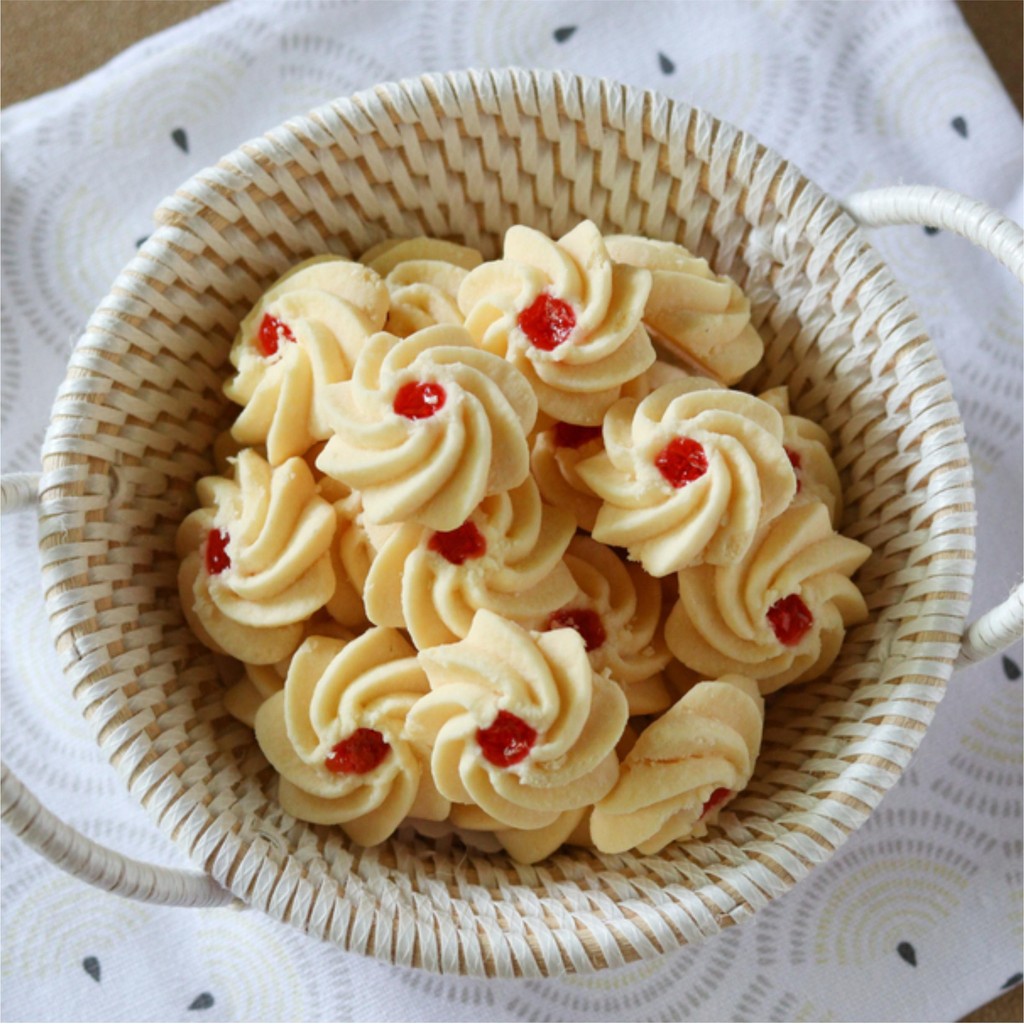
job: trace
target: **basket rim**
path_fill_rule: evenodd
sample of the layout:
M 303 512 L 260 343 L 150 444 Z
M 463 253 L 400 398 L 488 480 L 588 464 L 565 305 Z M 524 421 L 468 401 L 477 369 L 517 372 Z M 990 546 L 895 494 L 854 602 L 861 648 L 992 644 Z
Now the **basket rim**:
M 257 188 L 252 167 L 265 171 L 279 157 L 281 131 L 301 132 L 313 140 L 324 135 L 325 125 L 340 117 L 355 123 L 372 123 L 366 112 L 386 99 L 394 109 L 411 95 L 437 104 L 462 87 L 471 90 L 478 106 L 493 95 L 521 102 L 523 88 L 541 87 L 565 96 L 575 92 L 583 106 L 589 93 L 601 97 L 603 126 L 615 101 L 642 110 L 645 121 L 672 115 L 707 127 L 712 136 L 729 136 L 734 151 L 743 144 L 774 161 L 776 178 L 792 190 L 791 200 L 802 202 L 807 224 L 839 225 L 852 246 L 870 251 L 885 274 L 889 270 L 843 207 L 791 163 L 749 134 L 703 111 L 652 91 L 570 73 L 509 68 L 424 74 L 383 83 L 322 105 L 236 147 L 215 164 L 196 173 L 156 209 L 159 226 L 112 284 L 108 300 L 133 293 L 140 278 L 149 279 L 155 259 L 168 247 L 180 246 L 189 217 L 200 217 L 215 229 L 222 214 L 199 197 L 222 188 L 225 178 L 249 175 L 247 187 Z M 848 827 L 836 828 L 836 819 L 826 816 L 833 834 L 827 848 L 810 840 L 786 847 L 789 882 L 780 889 L 768 876 L 761 878 L 763 905 L 824 861 L 864 822 L 899 777 L 924 734 L 953 669 L 952 641 L 938 636 L 927 641 L 936 650 L 905 665 L 923 680 L 910 702 L 933 701 L 902 721 L 879 724 L 878 738 L 907 751 L 904 761 L 879 758 L 865 763 L 859 801 L 844 792 L 820 794 L 814 812 L 838 803 Z M 52 634 L 84 715 L 96 726 L 98 742 L 135 799 L 140 772 L 157 754 L 125 746 L 124 732 L 131 715 L 104 691 L 105 668 L 85 654 L 97 622 L 69 617 L 71 586 L 49 586 L 46 599 Z M 84 541 L 84 526 L 68 530 L 68 507 L 90 496 L 90 479 L 97 467 L 92 459 L 67 450 L 51 433 L 54 420 L 67 414 L 63 387 L 53 406 L 44 457 L 39 516 L 44 568 L 67 557 L 68 546 Z M 142 799 L 158 827 L 204 870 L 240 898 L 255 905 L 253 880 L 243 885 L 241 863 L 267 854 L 241 835 L 185 843 L 185 822 L 205 815 L 208 827 L 199 833 L 216 833 L 218 820 L 205 808 L 201 796 L 181 790 L 173 816 Z M 704 898 L 710 931 L 733 923 L 749 912 L 742 900 L 720 895 L 737 892 L 731 875 L 741 867 L 725 865 L 715 897 Z M 965 582 L 951 603 L 929 594 L 929 609 L 947 623 L 946 632 L 958 641 L 964 625 L 974 570 L 973 550 L 966 551 Z M 108 328 L 95 320 L 102 302 L 78 342 L 65 381 L 79 379 L 90 371 L 75 361 L 87 346 L 95 348 Z M 640 922 L 628 948 L 635 949 L 636 937 L 670 948 L 687 940 L 664 929 L 651 937 L 649 920 Z M 957 486 L 958 508 L 968 519 L 973 516 L 974 498 L 968 460 Z M 261 908 L 284 922 L 291 903 L 262 904 Z M 889 274 L 885 289 L 909 311 L 904 292 Z M 296 892 L 304 890 L 311 900 L 317 894 L 314 878 L 295 878 Z M 541 939 L 527 943 L 538 962 L 551 956 Z M 890 650 L 880 678 L 904 667 Z M 924 349 L 942 367 L 925 331 L 920 329 Z M 595 940 L 592 966 L 609 957 Z M 482 973 L 498 973 L 496 955 Z M 551 928 L 543 913 L 536 919 L 539 927 Z M 80 585 L 88 586 L 91 578 L 87 570 Z

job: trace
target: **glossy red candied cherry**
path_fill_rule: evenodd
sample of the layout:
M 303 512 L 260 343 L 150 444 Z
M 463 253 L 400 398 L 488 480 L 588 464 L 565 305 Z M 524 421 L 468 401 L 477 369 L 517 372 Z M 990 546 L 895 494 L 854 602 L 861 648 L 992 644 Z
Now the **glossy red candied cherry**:
M 461 565 L 471 559 L 482 557 L 487 552 L 487 543 L 485 538 L 477 527 L 470 519 L 452 531 L 435 531 L 428 542 L 428 549 L 437 553 L 454 565 Z
M 813 615 L 799 595 L 791 594 L 775 602 L 768 610 L 767 617 L 779 642 L 786 646 L 796 646 L 813 626 Z
M 527 757 L 537 738 L 537 731 L 517 716 L 503 710 L 498 713 L 492 725 L 477 730 L 476 738 L 485 759 L 496 767 L 504 768 L 519 763 Z
M 231 561 L 226 549 L 230 539 L 228 532 L 222 529 L 215 529 L 210 531 L 207 537 L 205 551 L 205 569 L 211 575 L 217 575 L 231 567 Z
M 602 426 L 581 426 L 558 421 L 554 429 L 554 439 L 556 447 L 563 448 L 578 449 L 592 440 L 602 437 Z
M 380 732 L 366 728 L 360 728 L 334 746 L 325 761 L 325 767 L 334 774 L 366 774 L 380 765 L 390 751 L 390 747 Z
M 411 381 L 401 386 L 396 394 L 393 404 L 393 409 L 396 414 L 414 420 L 425 419 L 434 415 L 444 407 L 447 395 L 443 386 L 435 382 L 427 382 Z
M 557 611 L 551 615 L 547 621 L 546 630 L 552 630 L 566 628 L 573 628 L 584 639 L 585 648 L 588 653 L 601 647 L 607 639 L 607 634 L 600 615 L 592 609 L 581 608 L 577 609 L 568 608 Z
M 531 304 L 519 313 L 517 323 L 532 345 L 544 351 L 551 351 L 568 340 L 576 324 L 576 315 L 571 305 L 564 301 L 545 292 L 541 292 Z
M 802 458 L 799 453 L 785 445 L 784 450 L 793 469 L 796 475 L 797 480 L 796 485 L 796 493 L 799 494 L 802 488 L 802 482 L 799 471 L 802 467 Z
M 702 818 L 706 816 L 723 803 L 731 796 L 731 790 L 724 788 L 718 788 L 713 792 L 708 800 L 704 803 L 700 817 Z
M 654 463 L 665 480 L 674 488 L 678 489 L 702 477 L 708 471 L 708 461 L 704 447 L 699 442 L 687 437 L 674 437 L 655 457 Z
M 295 342 L 295 338 L 288 326 L 281 320 L 269 314 L 265 314 L 260 324 L 258 332 L 258 342 L 260 350 L 265 357 L 269 357 L 277 353 L 281 341 Z

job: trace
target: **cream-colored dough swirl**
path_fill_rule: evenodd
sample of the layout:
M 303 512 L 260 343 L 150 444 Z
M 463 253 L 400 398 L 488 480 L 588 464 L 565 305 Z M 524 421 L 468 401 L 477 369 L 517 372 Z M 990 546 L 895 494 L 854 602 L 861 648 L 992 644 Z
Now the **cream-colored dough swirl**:
M 763 529 L 743 559 L 732 566 L 697 566 L 679 573 L 679 598 L 665 625 L 665 637 L 671 651 L 684 665 L 708 678 L 733 673 L 757 679 L 764 695 L 788 684 L 810 680 L 824 672 L 838 655 L 847 627 L 866 620 L 868 607 L 851 577 L 870 555 L 870 548 L 833 531 L 825 505 L 816 502 L 794 505 Z
M 726 676 L 719 680 L 701 682 L 643 731 L 621 765 L 620 776 L 614 789 L 595 806 L 590 819 L 590 836 L 597 849 L 609 854 L 634 849 L 645 855 L 656 853 L 675 840 L 703 836 L 725 803 L 748 785 L 761 744 L 765 705 L 753 680 L 739 676 Z
M 619 234 L 605 239 L 609 255 L 618 263 L 645 269 L 651 273 L 652 284 L 643 315 L 643 321 L 654 336 L 675 354 L 705 374 L 728 385 L 734 384 L 763 357 L 764 344 L 750 321 L 750 302 L 730 277 L 715 274 L 704 259 L 697 258 L 680 245 Z
M 439 792 L 453 802 L 472 804 L 507 827 L 532 829 L 551 825 L 563 812 L 587 807 L 608 792 L 617 780 L 618 762 L 614 749 L 627 721 L 626 701 L 616 684 L 592 670 L 581 637 L 571 628 L 541 634 L 531 633 L 491 612 L 480 611 L 464 641 L 420 652 L 419 659 L 430 681 L 431 693 L 418 701 L 407 718 L 410 735 L 432 748 L 431 769 Z
M 516 225 L 505 234 L 503 259 L 484 264 L 468 274 L 457 297 L 471 335 L 484 348 L 510 360 L 527 377 L 536 392 L 540 408 L 557 420 L 584 425 L 597 425 L 626 384 L 644 372 L 655 360 L 655 350 L 640 320 L 650 286 L 649 272 L 612 263 L 596 225 L 586 220 L 556 242 L 536 230 Z
M 542 628 L 546 618 L 573 598 L 577 587 L 563 557 L 576 528 L 570 513 L 543 503 L 533 480 L 529 478 L 510 492 L 486 498 L 456 530 L 439 532 L 411 523 L 404 524 L 382 545 L 371 566 L 363 593 L 369 619 L 376 624 L 407 628 L 419 650 L 465 638 L 479 609 L 487 609 L 529 628 Z
M 320 824 L 339 824 L 355 842 L 368 846 L 387 840 L 406 816 L 427 820 L 444 821 L 450 806 L 437 792 L 426 769 L 426 750 L 411 740 L 406 730 L 406 714 L 428 690 L 427 680 L 409 643 L 395 630 L 373 629 L 348 644 L 317 636 L 304 642 L 291 661 L 283 691 L 269 698 L 255 715 L 256 738 L 264 754 L 281 776 L 278 798 L 285 811 L 298 819 Z
M 334 432 L 316 463 L 322 471 L 361 492 L 365 517 L 376 523 L 416 522 L 441 531 L 459 527 L 483 498 L 520 485 L 530 472 L 526 438 L 537 416 L 536 400 L 525 378 L 509 363 L 477 348 L 462 327 L 443 325 L 426 328 L 402 340 L 384 332 L 372 336 L 358 359 L 351 380 L 326 389 Z
M 202 507 L 185 518 L 177 533 L 177 553 L 182 562 L 178 573 L 179 591 L 185 616 L 196 635 L 211 649 L 254 664 L 272 664 L 290 655 L 301 640 L 304 621 L 325 605 L 335 589 L 330 550 L 336 527 L 335 511 L 318 494 L 312 474 L 302 458 L 292 458 L 275 469 L 250 448 L 237 456 L 235 479 L 208 477 L 198 481 L 197 492 Z
M 696 563 L 731 564 L 743 556 L 760 525 L 778 515 L 790 503 L 796 488 L 794 472 L 782 444 L 782 417 L 770 405 L 745 393 L 725 389 L 704 378 L 680 378 L 663 385 L 641 401 L 625 398 L 610 409 L 603 426 L 604 452 L 578 464 L 575 471 L 603 501 L 592 532 L 595 539 L 624 548 L 657 578 Z
M 443 240 L 420 237 L 406 240 L 389 239 L 375 246 L 360 258 L 360 262 L 368 266 L 384 278 L 391 300 L 391 304 L 385 329 L 397 337 L 405 337 L 429 326 L 448 323 L 462 325 L 463 317 L 457 302 L 458 290 L 467 273 L 483 262 L 481 254 L 474 249 Z
M 564 560 L 578 587 L 578 592 L 568 604 L 551 615 L 546 624 L 548 628 L 576 628 L 583 636 L 593 668 L 608 675 L 625 691 L 631 716 L 660 713 L 672 704 L 672 694 L 661 674 L 672 658 L 662 636 L 662 595 L 660 583 L 633 564 L 625 564 L 613 550 L 583 535 L 577 535 L 570 544 Z
M 303 454 L 316 440 L 328 438 L 330 430 L 322 404 L 322 391 L 327 385 L 347 379 L 367 338 L 383 326 L 388 307 L 388 291 L 374 270 L 337 257 L 317 257 L 295 267 L 271 287 L 242 322 L 229 356 L 238 373 L 223 387 L 227 397 L 243 407 L 232 428 L 232 435 L 242 445 L 265 445 L 269 461 L 276 466 L 291 457 Z
M 833 528 L 838 528 L 843 508 L 842 490 L 839 476 L 832 458 L 833 444 L 826 430 L 811 420 L 791 413 L 788 389 L 783 385 L 765 392 L 758 396 L 780 412 L 783 419 L 783 440 L 786 451 L 795 471 L 797 482 L 797 492 L 793 503 L 804 503 L 817 500 L 823 502 L 828 509 Z

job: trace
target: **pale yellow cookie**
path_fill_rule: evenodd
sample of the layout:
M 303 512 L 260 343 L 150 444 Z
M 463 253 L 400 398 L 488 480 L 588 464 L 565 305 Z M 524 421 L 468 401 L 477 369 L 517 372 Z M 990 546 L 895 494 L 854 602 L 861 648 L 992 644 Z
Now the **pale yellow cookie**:
M 551 826 L 563 812 L 586 808 L 607 793 L 618 777 L 618 762 L 614 749 L 627 721 L 626 699 L 614 683 L 593 671 L 580 636 L 570 628 L 542 634 L 529 632 L 485 610 L 477 613 L 466 640 L 420 652 L 419 659 L 430 681 L 431 693 L 419 700 L 408 716 L 410 735 L 432 748 L 431 769 L 439 792 L 454 803 L 471 804 L 508 828 L 530 829 Z
M 589 820 L 590 837 L 598 849 L 608 854 L 634 849 L 645 855 L 656 853 L 675 840 L 705 836 L 708 824 L 716 819 L 722 806 L 746 786 L 752 774 L 761 741 L 765 706 L 755 682 L 741 676 L 728 676 L 716 681 L 701 682 L 643 731 L 621 765 L 619 780 L 613 790 L 596 805 Z
M 506 358 L 524 374 L 536 392 L 540 408 L 555 419 L 582 425 L 597 425 L 627 383 L 642 374 L 655 360 L 655 350 L 640 319 L 650 286 L 649 272 L 612 263 L 598 228 L 586 220 L 557 241 L 523 225 L 509 228 L 504 240 L 504 259 L 483 264 L 468 275 L 459 290 L 459 304 L 472 337 L 485 349 Z
M 665 624 L 665 638 L 674 655 L 691 670 L 711 678 L 733 673 L 757 679 L 764 695 L 788 684 L 810 680 L 824 673 L 837 657 L 847 628 L 867 619 L 867 605 L 851 577 L 872 553 L 868 547 L 833 531 L 826 506 L 816 502 L 794 505 L 762 529 L 742 560 L 729 566 L 698 566 L 679 573 L 679 598 Z
M 366 847 L 386 840 L 406 817 L 440 821 L 448 815 L 448 802 L 437 793 L 426 765 L 426 750 L 410 740 L 405 727 L 407 712 L 429 687 L 410 644 L 395 630 L 373 629 L 347 644 L 318 636 L 305 641 L 291 661 L 283 690 L 265 701 L 255 716 L 256 737 L 262 751 L 281 776 L 278 798 L 284 810 L 298 819 L 320 824 L 338 824 L 356 842 Z
M 750 303 L 735 282 L 725 275 L 716 275 L 705 260 L 696 257 L 680 245 L 632 236 L 616 235 L 605 238 L 608 253 L 618 263 L 649 270 L 652 281 L 642 319 L 655 339 L 699 372 L 728 385 L 734 384 L 763 357 L 764 344 L 750 322 Z

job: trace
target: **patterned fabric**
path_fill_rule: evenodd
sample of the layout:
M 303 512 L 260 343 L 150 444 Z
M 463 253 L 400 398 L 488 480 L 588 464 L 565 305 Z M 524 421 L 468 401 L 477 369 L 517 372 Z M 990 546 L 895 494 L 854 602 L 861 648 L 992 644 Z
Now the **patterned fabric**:
M 150 213 L 163 196 L 242 141 L 335 96 L 422 71 L 510 65 L 562 68 L 662 91 L 737 124 L 779 151 L 835 196 L 900 181 L 942 185 L 984 200 L 1022 220 L 1020 120 L 952 3 L 632 3 L 589 3 L 389 4 L 304 2 L 266 4 L 234 0 L 128 51 L 101 71 L 73 85 L 3 112 L 2 383 L 3 472 L 36 470 L 47 417 L 74 337 L 150 227 Z M 955 1019 L 1020 980 L 1024 883 L 1021 870 L 1021 650 L 957 674 L 912 767 L 865 826 L 826 864 L 764 911 L 696 948 L 596 976 L 544 981 L 494 982 L 440 978 L 343 955 L 255 912 L 164 910 L 123 901 L 69 879 L 3 832 L 1 1017 L 24 1020 L 730 1020 Z M 980 522 L 975 615 L 1003 597 L 1020 573 L 1022 352 L 1020 288 L 984 254 L 951 236 L 918 227 L 876 231 L 876 245 L 907 288 L 945 361 L 973 449 Z M 56 813 L 98 840 L 139 858 L 187 866 L 106 764 L 57 666 L 39 588 L 34 522 L 27 514 L 3 524 L 3 756 Z

